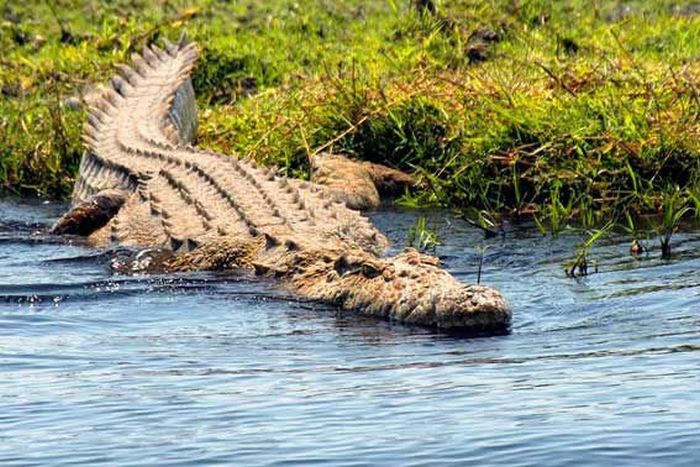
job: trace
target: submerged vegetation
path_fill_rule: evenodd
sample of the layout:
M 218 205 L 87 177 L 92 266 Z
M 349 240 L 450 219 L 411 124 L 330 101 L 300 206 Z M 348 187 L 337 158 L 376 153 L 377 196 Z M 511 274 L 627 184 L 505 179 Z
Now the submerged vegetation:
M 700 213 L 700 3 L 661 0 L 633 1 L 450 0 L 423 2 L 403 0 L 292 1 L 148 0 L 46 0 L 42 2 L 8 3 L 1 7 L 0 62 L 0 182 L 4 192 L 33 192 L 59 198 L 69 194 L 81 152 L 79 133 L 84 114 L 81 103 L 134 52 L 147 43 L 186 32 L 201 47 L 201 61 L 193 77 L 200 107 L 199 146 L 253 158 L 303 178 L 307 173 L 308 153 L 323 148 L 413 171 L 423 180 L 422 189 L 401 199 L 405 205 L 451 207 L 487 231 L 497 232 L 499 219 L 533 218 L 542 230 L 555 233 L 571 225 L 590 230 L 616 220 L 626 225 L 643 216 L 657 216 L 656 228 L 665 255 L 670 254 L 670 237 L 681 222 Z

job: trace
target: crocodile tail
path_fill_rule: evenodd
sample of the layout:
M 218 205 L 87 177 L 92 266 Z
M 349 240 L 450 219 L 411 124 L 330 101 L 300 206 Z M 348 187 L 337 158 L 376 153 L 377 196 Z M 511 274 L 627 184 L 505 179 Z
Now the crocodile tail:
M 115 120 L 119 118 L 120 107 L 141 80 L 166 67 L 170 67 L 168 81 L 163 83 L 164 89 L 159 95 L 160 105 L 155 107 L 154 111 L 159 113 L 161 131 L 174 145 L 189 144 L 193 141 L 197 128 L 196 103 L 190 75 L 198 57 L 198 49 L 184 34 L 176 44 L 164 40 L 165 50 L 153 45 L 145 48 L 141 54 L 132 54 L 132 65 L 117 65 L 117 74 L 113 76 L 100 95 L 91 100 L 87 108 L 87 118 L 83 127 L 82 138 L 85 148 L 85 153 L 81 162 L 81 174 L 74 188 L 72 200 L 74 204 L 80 203 L 102 189 L 120 188 L 129 189 L 133 187 L 124 187 L 122 181 L 134 175 L 127 168 L 106 159 L 103 163 L 98 164 L 98 168 L 108 165 L 112 167 L 108 174 L 100 170 L 87 171 L 96 158 L 101 161 L 100 156 L 110 152 L 109 148 L 105 149 L 104 140 Z
M 176 45 L 165 40 L 166 53 L 173 57 L 183 56 L 180 64 L 179 83 L 170 97 L 171 104 L 167 119 L 164 123 L 164 131 L 175 143 L 186 144 L 192 143 L 196 134 L 197 126 L 197 109 L 194 91 L 190 77 L 190 74 L 196 63 L 198 52 L 195 44 L 189 42 L 184 32 Z
M 175 144 L 190 144 L 196 135 L 197 125 L 197 111 L 195 97 L 190 75 L 198 57 L 198 50 L 195 44 L 188 40 L 186 33 L 183 33 L 176 45 L 164 39 L 165 51 L 153 44 L 144 48 L 142 54 L 132 54 L 132 62 L 135 70 L 144 76 L 153 70 L 165 64 L 177 67 L 174 73 L 177 78 L 167 83 L 169 89 L 163 94 L 163 101 L 168 109 L 161 123 L 161 131 Z

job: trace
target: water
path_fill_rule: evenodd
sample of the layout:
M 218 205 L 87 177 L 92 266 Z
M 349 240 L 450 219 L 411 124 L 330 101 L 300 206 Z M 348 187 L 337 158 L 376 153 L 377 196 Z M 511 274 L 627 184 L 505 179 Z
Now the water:
M 30 234 L 53 219 L 63 206 L 8 201 L 0 204 L 0 465 L 110 464 L 114 465 L 187 464 L 284 465 L 288 464 L 397 465 L 481 464 L 496 465 L 699 465 L 700 450 L 700 232 L 677 235 L 674 260 L 630 259 L 624 239 L 610 241 L 592 250 L 601 271 L 580 281 L 565 278 L 562 263 L 571 257 L 577 237 L 546 238 L 527 230 L 509 232 L 505 239 L 488 240 L 483 281 L 501 289 L 514 307 L 513 334 L 494 338 L 460 339 L 420 329 L 343 315 L 330 307 L 297 301 L 266 284 L 232 274 L 208 273 L 139 277 L 114 276 L 108 271 L 109 256 L 88 248 L 38 240 Z M 437 212 L 430 221 L 440 227 L 445 245 L 437 250 L 449 268 L 464 281 L 474 281 L 479 246 L 485 243 L 480 233 Z M 375 221 L 400 245 L 417 214 L 386 211 L 374 214 Z

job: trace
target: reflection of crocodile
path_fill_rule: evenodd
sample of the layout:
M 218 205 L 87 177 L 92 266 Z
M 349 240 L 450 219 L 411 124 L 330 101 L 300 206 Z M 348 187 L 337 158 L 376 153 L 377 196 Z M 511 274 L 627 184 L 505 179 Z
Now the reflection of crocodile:
M 56 222 L 52 230 L 57 234 L 76 234 L 88 237 L 88 242 L 97 246 L 118 244 L 159 251 L 147 257 L 167 270 L 240 269 L 279 280 L 281 284 L 299 295 L 336 304 L 344 309 L 399 321 L 468 332 L 497 333 L 508 331 L 511 313 L 499 292 L 484 286 L 462 284 L 438 266 L 438 260 L 409 248 L 391 259 L 378 256 L 389 242 L 364 216 L 346 206 L 361 207 L 378 203 L 378 188 L 407 184 L 408 176 L 379 165 L 352 161 L 339 156 L 322 156 L 313 160 L 315 183 L 289 179 L 252 163 L 195 148 L 190 145 L 196 129 L 194 96 L 189 76 L 197 55 L 196 47 L 183 40 L 177 45 L 167 44 L 165 52 L 154 46 L 133 57 L 133 67 L 120 66 L 120 75 L 112 78 L 110 87 L 92 104 L 83 137 L 87 148 L 73 195 L 73 209 Z

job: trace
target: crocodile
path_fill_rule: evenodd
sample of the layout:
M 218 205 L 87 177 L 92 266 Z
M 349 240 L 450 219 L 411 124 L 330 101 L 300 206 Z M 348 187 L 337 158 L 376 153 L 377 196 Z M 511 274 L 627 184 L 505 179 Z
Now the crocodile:
M 88 106 L 82 137 L 85 149 L 72 197 L 72 208 L 56 221 L 50 232 L 57 235 L 80 235 L 93 247 L 127 246 L 141 252 L 129 270 L 154 271 L 235 270 L 270 279 L 292 293 L 305 298 L 333 304 L 341 309 L 400 322 L 471 334 L 502 334 L 510 331 L 511 309 L 500 292 L 484 285 L 465 285 L 442 268 L 438 259 L 409 247 L 392 257 L 382 256 L 390 241 L 357 209 L 377 205 L 380 192 L 412 182 L 408 175 L 383 166 L 336 155 L 320 155 L 311 159 L 313 171 L 311 182 L 285 177 L 273 168 L 262 167 L 249 158 L 236 158 L 193 146 L 197 127 L 194 91 L 190 77 L 198 55 L 197 46 L 183 37 L 179 42 L 148 46 L 139 54 L 133 54 L 131 66 L 117 65 L 118 72 Z

